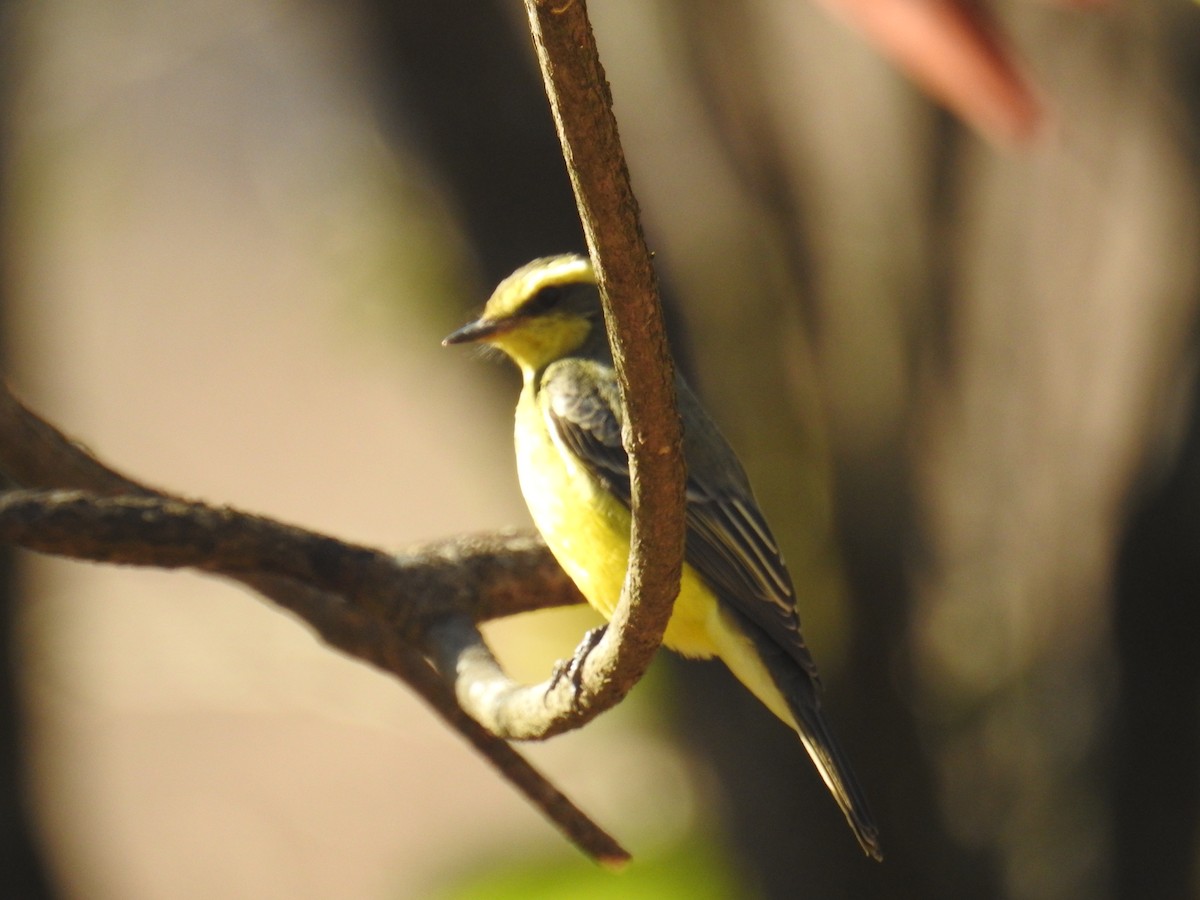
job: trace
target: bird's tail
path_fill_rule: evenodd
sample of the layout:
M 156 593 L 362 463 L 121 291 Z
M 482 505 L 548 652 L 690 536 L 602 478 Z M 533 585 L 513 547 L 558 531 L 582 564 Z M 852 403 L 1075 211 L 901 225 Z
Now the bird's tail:
M 764 696 L 769 689 L 760 678 L 747 678 L 726 654 L 721 654 L 736 675 L 769 707 L 794 727 L 820 775 L 841 809 L 865 853 L 876 860 L 882 860 L 882 851 L 878 832 L 863 791 L 820 708 L 817 684 L 807 669 L 761 629 L 743 619 L 740 624 L 756 650 L 759 664 L 763 666 L 791 714 L 785 718 L 777 697 Z
M 877 829 L 866 801 L 865 795 L 856 778 L 817 703 L 792 702 L 789 695 L 789 704 L 798 723 L 799 736 L 823 780 L 839 805 L 865 853 L 882 862 L 882 850 Z

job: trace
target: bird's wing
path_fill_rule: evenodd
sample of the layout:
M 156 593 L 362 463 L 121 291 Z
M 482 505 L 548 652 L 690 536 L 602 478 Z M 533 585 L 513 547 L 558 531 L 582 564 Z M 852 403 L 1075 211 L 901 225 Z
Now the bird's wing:
M 557 362 L 548 367 L 541 380 L 539 394 L 543 410 L 551 430 L 590 473 L 627 507 L 631 507 L 631 483 L 628 459 L 622 443 L 623 417 L 618 388 L 611 371 L 598 363 L 576 358 Z
M 819 682 L 816 666 L 802 638 L 793 585 L 774 538 L 750 490 L 730 490 L 707 483 L 703 475 L 689 476 L 687 486 L 687 535 L 686 558 L 716 593 L 762 629 L 803 668 L 814 681 Z
M 681 402 L 687 402 L 691 433 L 685 436 L 685 453 L 688 463 L 685 558 L 717 595 L 766 632 L 816 682 L 817 670 L 801 636 L 793 586 L 777 545 L 759 509 L 736 457 L 685 386 L 681 385 Z M 623 418 L 616 381 L 607 365 L 574 358 L 551 365 L 544 374 L 540 386 L 543 408 L 551 429 L 576 458 L 626 506 L 632 506 L 628 458 L 621 441 Z M 693 447 L 716 440 L 724 453 L 699 453 Z M 713 457 L 719 457 L 722 465 L 712 466 Z

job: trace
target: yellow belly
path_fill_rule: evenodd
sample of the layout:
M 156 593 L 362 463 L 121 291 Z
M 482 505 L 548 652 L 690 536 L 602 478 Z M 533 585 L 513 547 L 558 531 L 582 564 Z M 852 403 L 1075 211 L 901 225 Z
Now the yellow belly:
M 572 455 L 555 443 L 529 390 L 525 390 L 518 405 L 516 423 L 516 447 L 521 488 L 535 523 L 557 560 L 589 602 L 605 618 L 610 620 L 617 605 L 629 562 L 631 516 L 626 506 L 610 495 Z M 691 657 L 710 657 L 720 652 L 712 637 L 719 628 L 719 608 L 715 597 L 691 567 L 684 564 L 680 594 L 663 640 L 666 647 Z

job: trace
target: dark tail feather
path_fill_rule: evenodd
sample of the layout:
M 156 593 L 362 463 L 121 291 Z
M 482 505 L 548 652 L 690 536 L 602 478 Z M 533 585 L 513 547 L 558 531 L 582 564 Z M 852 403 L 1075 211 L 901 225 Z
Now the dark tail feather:
M 789 705 L 798 721 L 801 740 L 825 782 L 847 819 L 865 853 L 880 862 L 883 856 L 877 829 L 866 801 L 865 795 L 857 781 L 840 746 L 834 737 L 815 700 L 810 703 L 787 694 Z
M 800 738 L 823 780 L 841 809 L 865 853 L 876 860 L 882 861 L 883 857 L 878 831 L 862 789 L 820 709 L 817 684 L 804 668 L 762 630 L 743 619 L 743 626 L 755 644 L 762 660 L 788 704 L 796 723 Z

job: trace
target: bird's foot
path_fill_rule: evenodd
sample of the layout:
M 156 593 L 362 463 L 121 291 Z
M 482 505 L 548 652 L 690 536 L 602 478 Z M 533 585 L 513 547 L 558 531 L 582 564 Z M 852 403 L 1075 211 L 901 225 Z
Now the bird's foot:
M 606 632 L 607 625 L 601 625 L 587 631 L 570 659 L 560 660 L 555 664 L 546 693 L 548 694 L 555 689 L 560 681 L 565 678 L 569 680 L 574 689 L 574 699 L 577 701 L 582 690 L 583 670 L 587 658 L 600 642 Z

